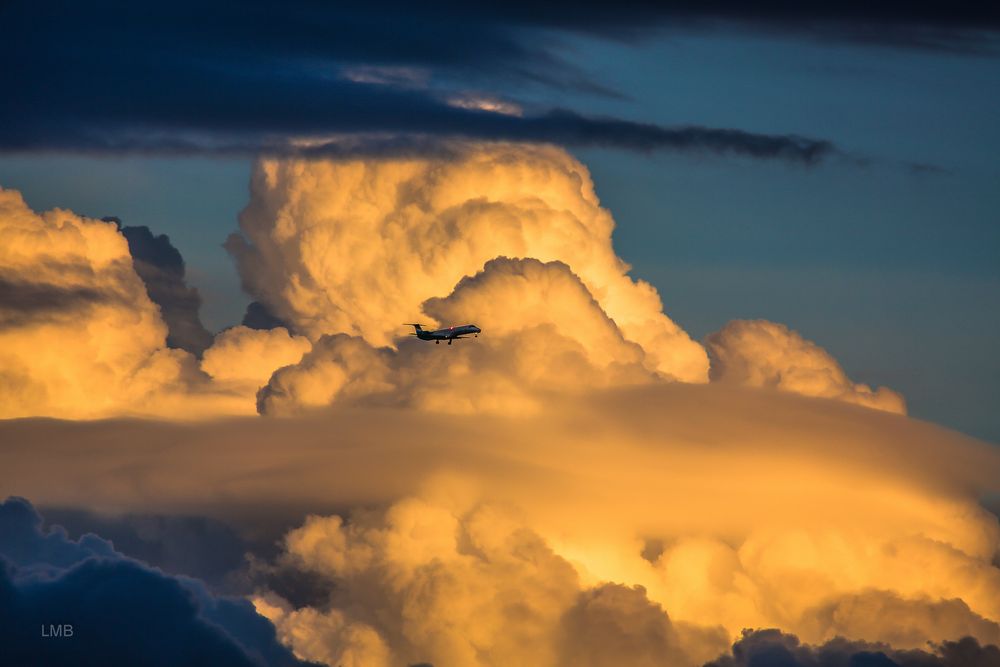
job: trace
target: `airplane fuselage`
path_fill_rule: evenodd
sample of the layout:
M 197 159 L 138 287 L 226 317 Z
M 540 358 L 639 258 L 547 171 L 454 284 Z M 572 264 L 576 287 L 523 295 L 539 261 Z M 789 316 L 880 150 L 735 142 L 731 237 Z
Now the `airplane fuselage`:
M 440 342 L 441 340 L 448 341 L 448 345 L 454 340 L 469 336 L 478 336 L 482 329 L 473 324 L 468 324 L 464 325 L 449 327 L 436 330 L 423 330 L 420 325 L 413 325 L 415 330 L 414 334 L 421 340 Z

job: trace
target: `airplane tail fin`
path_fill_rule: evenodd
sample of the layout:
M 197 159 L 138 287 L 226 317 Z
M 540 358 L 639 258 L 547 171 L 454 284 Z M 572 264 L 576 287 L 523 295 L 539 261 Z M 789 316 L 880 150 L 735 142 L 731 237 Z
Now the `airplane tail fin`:
M 409 334 L 411 335 L 417 335 L 418 332 L 422 331 L 422 326 L 424 325 L 417 323 L 404 323 L 404 326 L 413 326 L 415 330 L 414 333 Z

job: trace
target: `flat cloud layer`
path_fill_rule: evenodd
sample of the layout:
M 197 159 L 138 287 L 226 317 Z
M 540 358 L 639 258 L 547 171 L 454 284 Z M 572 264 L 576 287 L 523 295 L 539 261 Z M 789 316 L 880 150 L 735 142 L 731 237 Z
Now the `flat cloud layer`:
M 0 151 L 183 152 L 255 154 L 264 149 L 287 155 L 294 137 L 338 134 L 364 147 L 411 154 L 443 137 L 555 142 L 573 146 L 606 146 L 637 150 L 697 151 L 813 163 L 838 153 L 830 141 L 785 134 L 762 135 L 725 127 L 666 127 L 619 118 L 589 117 L 568 109 L 537 107 L 550 98 L 569 103 L 564 91 L 618 95 L 575 65 L 578 56 L 565 44 L 580 38 L 637 39 L 674 31 L 746 30 L 910 48 L 996 54 L 1000 14 L 992 1 L 754 3 L 732 1 L 588 4 L 507 2 L 491 4 L 372 2 L 350 7 L 305 1 L 255 0 L 247 10 L 183 0 L 158 5 L 136 14 L 123 11 L 118 0 L 77 4 L 40 0 L 29 5 L 5 3 L 0 28 L 0 59 L 21 65 L 0 70 L 0 88 L 11 93 L 0 111 Z M 516 100 L 490 100 L 508 90 L 536 101 L 521 113 Z M 321 149 L 328 156 L 352 150 L 333 143 Z M 75 40 L 87 34 L 87 49 L 81 50 Z M 727 117 L 742 122 L 734 108 Z

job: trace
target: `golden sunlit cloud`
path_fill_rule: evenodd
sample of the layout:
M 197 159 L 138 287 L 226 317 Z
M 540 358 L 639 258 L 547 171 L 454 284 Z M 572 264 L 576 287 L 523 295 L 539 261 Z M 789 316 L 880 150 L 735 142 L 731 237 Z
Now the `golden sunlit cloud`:
M 505 115 L 518 116 L 523 116 L 523 110 L 521 106 L 515 103 L 490 96 L 471 94 L 455 95 L 448 100 L 448 104 L 455 107 L 465 109 L 486 111 Z
M 425 302 L 424 312 L 439 321 L 464 322 L 474 320 L 488 332 L 473 343 L 458 340 L 444 355 L 437 346 L 414 340 L 404 342 L 399 349 L 375 348 L 361 338 L 342 335 L 322 337 L 301 363 L 276 371 L 257 398 L 261 414 L 289 414 L 344 401 L 398 405 L 443 412 L 470 413 L 496 412 L 516 414 L 542 410 L 546 398 L 554 393 L 582 391 L 611 386 L 648 383 L 663 379 L 646 367 L 643 348 L 627 340 L 591 296 L 580 280 L 564 263 L 499 258 L 488 262 L 480 274 L 462 280 L 450 296 Z
M 851 382 L 835 359 L 825 350 L 783 325 L 763 320 L 748 321 L 736 320 L 707 337 L 706 344 L 711 360 L 710 377 L 712 381 L 737 383 L 748 386 L 771 387 L 804 395 L 836 399 L 887 411 L 905 414 L 905 403 L 902 396 L 884 386 L 873 391 L 868 385 Z
M 400 332 L 400 322 L 421 322 L 429 316 L 420 309 L 429 298 L 447 296 L 463 277 L 477 274 L 487 261 L 499 256 L 564 262 L 580 279 L 593 297 L 629 340 L 643 346 L 648 369 L 685 381 L 706 382 L 709 366 L 705 351 L 663 313 L 660 298 L 651 284 L 629 278 L 627 265 L 615 254 L 610 239 L 615 224 L 608 212 L 601 208 L 586 168 L 560 148 L 533 145 L 471 144 L 457 156 L 441 159 L 320 161 L 263 161 L 257 165 L 252 179 L 250 203 L 240 216 L 240 233 L 227 241 L 246 287 L 277 316 L 314 341 L 324 334 L 346 333 L 360 336 L 375 346 L 392 345 Z
M 261 331 L 238 327 L 221 332 L 201 359 L 166 346 L 164 321 L 133 269 L 125 240 L 115 226 L 59 210 L 39 215 L 29 210 L 17 193 L 5 190 L 1 224 L 18 240 L 7 249 L 3 278 L 12 285 L 4 328 L 5 416 L 106 417 L 116 415 L 170 415 L 178 419 L 253 413 L 287 415 L 345 400 L 454 412 L 523 413 L 541 409 L 549 394 L 664 381 L 716 381 L 763 386 L 903 412 L 903 399 L 890 390 L 851 383 L 831 355 L 778 324 L 735 322 L 708 338 L 709 353 L 664 314 L 658 294 L 650 284 L 632 279 L 610 243 L 614 220 L 598 203 L 586 167 L 555 147 L 506 144 L 468 144 L 450 158 L 259 162 L 253 178 L 251 200 L 240 219 L 241 232 L 227 240 L 248 289 L 290 328 Z M 445 357 L 422 345 L 400 345 L 401 321 L 479 324 L 487 333 L 472 346 L 461 343 Z
M 30 210 L 18 192 L 0 189 L 0 280 L 3 284 L 0 300 L 0 417 L 50 415 L 72 418 L 89 418 L 134 412 L 157 412 L 148 408 L 156 395 L 167 392 L 193 370 L 193 358 L 181 351 L 166 349 L 167 328 L 134 270 L 127 243 L 114 224 L 81 217 L 60 208 L 39 215 Z
M 405 660 L 489 666 L 522 662 L 575 665 L 581 628 L 597 645 L 622 647 L 616 659 L 595 649 L 588 664 L 697 664 L 723 651 L 744 627 L 779 627 L 811 643 L 839 635 L 909 647 L 969 634 L 985 642 L 998 641 L 1000 571 L 993 562 L 1000 540 L 997 519 L 978 505 L 980 494 L 998 490 L 1000 454 L 985 444 L 915 420 L 849 404 L 761 389 L 675 383 L 647 385 L 549 401 L 546 413 L 520 417 L 444 415 L 417 410 L 343 408 L 296 420 L 252 418 L 197 424 L 110 421 L 90 424 L 20 421 L 0 423 L 9 490 L 48 505 L 89 507 L 101 511 L 205 512 L 255 530 L 266 523 L 296 523 L 305 511 L 316 515 L 288 534 L 277 567 L 309 574 L 333 584 L 325 601 L 293 604 L 263 587 L 256 596 L 259 610 L 275 620 L 280 635 L 300 656 L 340 664 L 406 664 Z M 68 442 L 87 459 L 63 458 Z M 636 637 L 634 621 L 654 630 Z
M 224 330 L 216 336 L 212 346 L 206 350 L 200 363 L 201 369 L 219 383 L 230 383 L 243 393 L 254 393 L 268 381 L 275 369 L 298 363 L 312 347 L 305 337 L 292 335 L 283 327 L 267 330 L 255 330 L 241 325 Z

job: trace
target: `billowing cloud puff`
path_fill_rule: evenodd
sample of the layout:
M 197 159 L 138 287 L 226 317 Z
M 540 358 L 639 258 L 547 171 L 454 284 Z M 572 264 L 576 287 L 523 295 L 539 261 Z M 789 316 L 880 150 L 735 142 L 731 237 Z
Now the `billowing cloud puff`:
M 477 484 L 461 474 L 435 478 L 421 494 L 403 499 L 381 512 L 358 511 L 349 519 L 313 516 L 286 537 L 283 564 L 330 579 L 328 600 L 296 609 L 270 593 L 257 599 L 258 609 L 274 621 L 283 640 L 302 658 L 335 664 L 389 664 L 421 661 L 479 666 L 514 664 L 609 667 L 616 665 L 699 665 L 723 652 L 728 641 L 746 626 L 780 625 L 817 644 L 848 636 L 854 641 L 878 642 L 897 651 L 923 648 L 927 643 L 968 636 L 994 644 L 1000 637 L 999 618 L 994 596 L 1000 591 L 996 567 L 984 561 L 997 547 L 997 526 L 982 516 L 979 528 L 993 533 L 987 545 L 947 545 L 883 524 L 892 534 L 883 536 L 822 521 L 806 528 L 781 518 L 781 529 L 753 529 L 741 540 L 652 532 L 668 544 L 659 555 L 626 552 L 639 547 L 625 538 L 618 547 L 608 538 L 574 544 L 573 528 L 549 526 L 504 503 L 483 502 Z M 977 557 L 960 549 L 982 549 Z M 981 614 L 957 597 L 961 593 Z M 596 515 L 578 506 L 588 519 Z
M 467 504 L 460 489 L 447 489 L 428 498 L 416 497 L 402 500 L 383 513 L 363 513 L 347 525 L 338 517 L 313 517 L 286 537 L 286 561 L 331 579 L 335 585 L 327 609 L 305 608 L 294 612 L 273 597 L 258 600 L 257 608 L 275 622 L 279 631 L 300 657 L 325 661 L 329 665 L 391 665 L 425 661 L 435 664 L 480 667 L 514 664 L 609 667 L 616 665 L 698 664 L 720 653 L 728 640 L 723 630 L 676 629 L 663 609 L 649 601 L 642 589 L 609 584 L 590 589 L 582 586 L 575 568 L 525 525 L 523 518 L 500 506 Z
M 243 592 L 241 571 L 246 565 L 245 555 L 253 547 L 234 528 L 225 522 L 198 515 L 152 514 L 131 514 L 109 515 L 76 508 L 61 508 L 45 507 L 44 512 L 46 523 L 51 526 L 64 528 L 67 534 L 78 536 L 81 543 L 88 539 L 88 534 L 100 535 L 101 539 L 112 543 L 115 552 L 172 574 L 193 577 L 231 592 Z
M 543 326 L 548 328 L 546 335 L 554 335 L 577 342 L 586 358 L 601 369 L 613 364 L 643 364 L 645 351 L 638 345 L 627 340 L 615 322 L 605 312 L 577 275 L 564 263 L 557 261 L 543 263 L 539 260 L 498 258 L 489 262 L 476 276 L 463 278 L 446 298 L 433 298 L 424 304 L 423 310 L 437 321 L 465 322 L 473 321 L 489 330 L 489 337 L 521 337 L 526 347 L 539 344 L 531 329 Z
M 322 337 L 300 363 L 277 370 L 268 383 L 258 394 L 258 410 L 265 414 L 290 414 L 305 408 L 326 406 L 338 400 L 390 391 L 394 389 L 389 366 L 392 355 L 391 350 L 374 348 L 361 338 L 340 334 Z
M 275 369 L 298 363 L 312 347 L 305 337 L 291 335 L 282 327 L 267 330 L 253 329 L 241 325 L 227 329 L 217 335 L 211 347 L 205 351 L 200 365 L 202 370 L 217 381 L 231 383 L 249 388 L 253 395 L 259 387 L 266 384 Z
M 628 266 L 615 254 L 610 239 L 615 224 L 607 211 L 601 208 L 586 168 L 562 150 L 547 146 L 515 144 L 470 144 L 453 156 L 430 159 L 384 159 L 337 161 L 262 160 L 254 169 L 250 202 L 240 216 L 240 234 L 231 235 L 226 246 L 236 259 L 244 285 L 272 314 L 315 341 L 325 334 L 343 333 L 359 336 L 374 346 L 392 345 L 400 332 L 400 323 L 422 321 L 433 314 L 420 311 L 427 299 L 446 296 L 463 277 L 479 273 L 487 261 L 502 256 L 565 262 L 627 339 L 645 350 L 644 362 L 650 370 L 685 381 L 705 382 L 709 365 L 704 350 L 663 314 L 659 295 L 650 284 L 627 277 Z
M 804 395 L 836 399 L 890 412 L 905 414 L 906 410 L 903 397 L 884 386 L 873 391 L 868 385 L 852 382 L 837 362 L 827 351 L 781 324 L 762 320 L 735 320 L 706 338 L 706 345 L 711 361 L 710 379 L 714 382 L 736 383 L 756 387 L 771 387 Z
M 714 656 L 726 640 L 726 633 L 719 627 L 699 627 L 688 624 L 672 622 L 666 612 L 660 605 L 650 601 L 643 587 L 606 583 L 580 593 L 575 603 L 563 616 L 559 634 L 561 665 L 568 667 L 611 667 L 624 664 L 636 667 L 659 667 L 663 665 L 701 665 L 707 657 Z
M 806 617 L 813 627 L 803 627 L 802 634 L 817 641 L 841 636 L 870 638 L 897 647 L 922 647 L 928 639 L 935 641 L 971 636 L 992 644 L 1000 644 L 1000 624 L 972 612 L 962 598 L 946 598 L 920 597 L 908 599 L 886 591 L 868 590 L 854 594 L 845 595 L 813 608 Z
M 363 338 L 342 335 L 322 337 L 300 364 L 278 370 L 258 396 L 258 408 L 262 414 L 285 414 L 347 400 L 408 406 L 439 412 L 481 412 L 518 413 L 540 409 L 540 393 L 563 393 L 620 385 L 649 383 L 660 378 L 646 367 L 643 348 L 627 340 L 575 274 L 562 262 L 543 263 L 537 260 L 499 258 L 488 262 L 481 273 L 463 279 L 448 297 L 431 299 L 424 306 L 425 312 L 440 321 L 467 322 L 473 321 L 487 332 L 474 341 L 458 340 L 446 350 L 424 342 L 404 342 L 398 350 L 371 347 Z
M 141 279 L 136 275 L 126 240 L 113 223 L 84 218 L 59 208 L 39 215 L 29 209 L 17 191 L 0 190 L 0 334 L 0 416 L 53 415 L 74 418 L 87 418 L 126 412 L 157 412 L 154 397 L 171 384 L 183 382 L 183 377 L 193 371 L 193 360 L 184 352 L 165 348 L 167 330 Z
M 78 541 L 70 540 L 62 529 L 43 531 L 41 517 L 27 501 L 15 497 L 0 503 L 0 636 L 6 664 L 97 664 L 111 667 L 131 665 L 225 665 L 252 667 L 306 667 L 277 641 L 273 626 L 242 599 L 214 596 L 197 580 L 172 577 L 118 554 L 110 543 L 95 535 L 85 535 Z M 53 637 L 52 626 L 59 626 L 60 637 Z
M 334 609 L 325 612 L 309 607 L 295 609 L 284 600 L 274 595 L 262 595 L 254 598 L 253 602 L 258 613 L 272 621 L 276 625 L 279 637 L 284 645 L 292 648 L 298 657 L 328 665 L 335 665 L 339 667 L 394 667 L 397 663 L 393 659 L 391 651 L 382 638 L 373 628 L 362 623 L 350 621 L 344 614 Z

